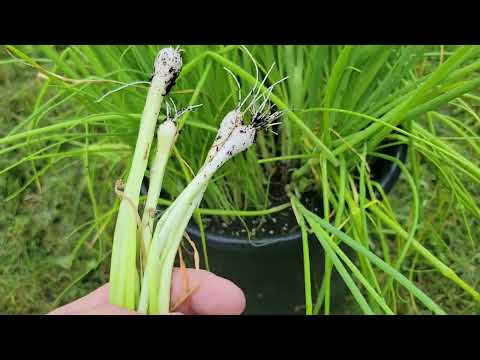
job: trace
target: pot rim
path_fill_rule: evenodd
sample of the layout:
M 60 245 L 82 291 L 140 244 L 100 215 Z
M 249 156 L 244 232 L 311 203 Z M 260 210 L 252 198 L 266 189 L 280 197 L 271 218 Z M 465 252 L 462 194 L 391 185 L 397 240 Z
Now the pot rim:
M 282 243 L 288 243 L 292 241 L 299 241 L 302 236 L 300 231 L 294 232 L 290 234 L 273 236 L 266 236 L 253 240 L 249 240 L 248 237 L 235 235 L 224 235 L 213 232 L 205 231 L 205 236 L 209 245 L 217 247 L 227 247 L 238 246 L 251 248 L 252 247 L 260 247 L 274 245 L 278 245 Z M 401 175 L 401 169 L 395 162 L 385 161 L 388 165 L 382 168 L 381 176 L 378 181 L 386 194 L 391 191 Z M 394 156 L 404 164 L 406 161 L 408 145 L 404 144 L 400 144 L 394 147 Z M 186 228 L 187 233 L 192 237 L 197 239 L 201 239 L 200 230 L 193 220 L 191 221 Z M 381 194 L 376 191 L 377 198 L 381 199 Z
M 224 235 L 209 231 L 205 231 L 205 235 L 208 245 L 217 248 L 229 248 L 233 247 L 244 248 L 254 248 L 275 245 L 287 244 L 301 239 L 301 232 L 299 231 L 288 234 L 272 236 L 267 235 L 254 240 L 249 240 L 248 237 L 233 235 Z M 391 162 L 383 159 L 378 159 L 384 161 L 386 165 L 382 167 L 378 181 L 385 193 L 389 193 L 397 182 L 401 174 L 401 169 L 395 162 Z M 398 159 L 403 163 L 406 163 L 408 144 L 400 144 L 393 147 L 393 156 Z M 186 231 L 188 235 L 197 240 L 201 239 L 201 234 L 199 228 L 192 219 L 187 226 Z M 381 200 L 381 195 L 377 190 L 375 193 L 377 198 Z M 142 192 L 146 193 L 145 186 L 142 186 Z

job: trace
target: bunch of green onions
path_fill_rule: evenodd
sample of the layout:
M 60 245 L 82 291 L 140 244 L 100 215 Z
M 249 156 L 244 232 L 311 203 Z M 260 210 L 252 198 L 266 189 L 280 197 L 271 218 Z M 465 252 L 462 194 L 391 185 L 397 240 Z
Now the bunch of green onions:
M 146 170 L 157 121 L 163 100 L 173 86 L 182 66 L 180 51 L 170 48 L 165 48 L 160 51 L 155 61 L 154 71 L 141 120 L 133 160 L 126 184 L 117 183 L 116 191 L 122 198 L 118 214 L 114 235 L 110 277 L 110 302 L 115 305 L 138 311 L 144 314 L 167 314 L 170 310 L 170 292 L 172 271 L 176 254 L 188 223 L 202 199 L 209 182 L 218 169 L 233 156 L 249 148 L 255 141 L 257 131 L 275 125 L 273 121 L 280 117 L 282 112 L 270 113 L 266 102 L 274 86 L 260 94 L 261 85 L 255 90 L 255 86 L 241 103 L 239 86 L 239 105 L 224 117 L 204 164 L 190 183 L 167 209 L 155 225 L 155 212 L 162 186 L 162 182 L 167 162 L 178 134 L 175 121 L 183 112 L 177 112 L 173 117 L 167 116 L 166 120 L 157 128 L 157 148 L 150 171 L 150 183 L 142 218 L 138 214 L 138 207 L 141 184 Z M 248 110 L 251 114 L 250 124 L 244 124 L 244 115 Z M 247 106 L 247 98 L 252 98 Z

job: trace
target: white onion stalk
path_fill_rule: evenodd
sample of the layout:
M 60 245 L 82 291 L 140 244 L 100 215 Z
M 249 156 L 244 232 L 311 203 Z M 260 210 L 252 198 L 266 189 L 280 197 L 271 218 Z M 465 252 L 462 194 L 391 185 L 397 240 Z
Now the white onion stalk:
M 176 120 L 187 112 L 195 110 L 202 105 L 189 106 L 182 110 L 174 113 L 173 117 L 170 117 L 169 106 L 167 102 L 167 115 L 166 119 L 159 127 L 157 133 L 157 148 L 150 172 L 149 186 L 142 219 L 142 226 L 143 248 L 147 255 L 154 227 L 154 223 L 157 206 L 162 187 L 163 179 L 167 163 L 172 149 L 177 137 L 177 130 Z
M 148 254 L 149 246 L 153 230 L 156 209 L 162 186 L 164 174 L 168 159 L 176 137 L 177 131 L 177 127 L 175 123 L 172 119 L 168 119 L 159 126 L 157 133 L 157 149 L 150 172 L 148 193 L 144 208 L 142 219 L 143 244 L 145 253 Z
M 140 188 L 148 162 L 150 148 L 152 143 L 156 125 L 163 99 L 175 83 L 182 66 L 180 52 L 172 48 L 163 48 L 155 58 L 154 70 L 143 113 L 141 118 L 138 136 L 131 167 L 123 194 L 118 214 L 114 235 L 111 264 L 109 297 L 112 304 L 135 310 L 136 304 L 136 298 L 139 293 L 139 281 L 136 266 L 137 219 L 132 213 L 138 215 L 138 207 Z
M 253 144 L 258 130 L 267 128 L 280 116 L 281 112 L 271 113 L 263 111 L 264 106 L 260 106 L 253 114 L 251 123 L 246 126 L 243 122 L 243 114 L 240 107 L 228 113 L 223 120 L 218 131 L 217 136 L 207 156 L 205 163 L 191 182 L 168 208 L 158 222 L 153 235 L 149 250 L 141 288 L 138 311 L 145 314 L 164 314 L 169 312 L 170 306 L 170 291 L 172 270 L 177 250 L 189 221 L 202 199 L 209 182 L 215 173 L 224 163 L 237 154 L 245 150 Z

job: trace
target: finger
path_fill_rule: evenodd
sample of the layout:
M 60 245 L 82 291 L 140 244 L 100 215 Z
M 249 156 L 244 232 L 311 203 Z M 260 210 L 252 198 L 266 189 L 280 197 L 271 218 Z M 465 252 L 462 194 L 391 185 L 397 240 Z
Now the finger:
M 140 314 L 131 310 L 112 305 L 109 303 L 108 294 L 109 284 L 105 284 L 91 293 L 73 302 L 55 310 L 49 313 L 49 315 L 140 315 Z M 183 315 L 181 312 L 175 312 L 168 315 Z
M 108 295 L 108 284 L 105 284 L 87 295 L 73 302 L 56 309 L 49 313 L 48 315 L 70 315 L 82 313 L 90 310 L 100 305 L 109 304 Z
M 245 297 L 241 289 L 230 281 L 203 270 L 187 269 L 190 287 L 197 287 L 197 289 L 188 297 L 186 301 L 177 308 L 175 314 L 222 315 L 235 315 L 240 314 L 244 311 L 245 305 Z M 109 301 L 108 294 L 109 284 L 105 284 L 91 293 L 69 304 L 63 306 L 49 313 L 49 315 L 72 315 L 90 313 L 95 313 L 99 314 L 109 310 L 104 306 L 109 306 Z M 172 305 L 182 298 L 186 291 L 184 287 L 183 275 L 178 269 L 174 269 L 172 277 L 172 288 L 171 293 Z
M 176 310 L 189 315 L 238 315 L 244 312 L 246 302 L 244 294 L 241 289 L 232 282 L 207 271 L 201 270 L 188 269 L 189 288 L 198 287 Z M 178 269 L 173 269 L 172 280 L 171 298 L 172 305 L 182 298 L 186 291 L 182 272 Z
M 140 314 L 134 311 L 123 308 L 113 305 L 106 303 L 104 303 L 77 313 L 77 315 L 140 315 Z

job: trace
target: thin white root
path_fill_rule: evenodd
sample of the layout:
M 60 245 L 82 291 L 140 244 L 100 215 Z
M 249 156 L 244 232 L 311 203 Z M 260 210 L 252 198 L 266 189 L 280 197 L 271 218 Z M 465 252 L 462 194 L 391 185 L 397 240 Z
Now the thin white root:
M 123 85 L 108 92 L 102 96 L 98 99 L 93 102 L 98 103 L 102 101 L 107 97 L 113 94 L 114 93 L 126 88 L 130 86 L 141 84 L 151 84 L 150 82 L 146 81 L 137 81 L 129 83 Z

